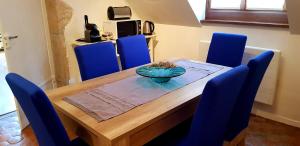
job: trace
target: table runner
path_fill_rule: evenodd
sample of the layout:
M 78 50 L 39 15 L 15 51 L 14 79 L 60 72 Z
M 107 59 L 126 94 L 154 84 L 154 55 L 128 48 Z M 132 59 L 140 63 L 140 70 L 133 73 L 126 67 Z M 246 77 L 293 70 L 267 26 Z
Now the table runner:
M 191 83 L 206 77 L 214 73 L 223 69 L 222 66 L 205 63 L 198 63 L 186 60 L 176 61 L 175 64 L 183 67 L 187 70 L 185 74 L 181 76 L 173 78 L 168 82 L 164 83 L 157 83 L 148 78 L 143 77 L 136 75 L 117 81 L 104 85 L 100 86 L 96 88 L 83 91 L 77 94 L 65 97 L 64 100 L 69 103 L 79 108 L 84 111 L 88 114 L 93 117 L 99 122 L 112 118 L 128 111 L 133 108 L 151 101 L 171 92 L 175 90 L 185 86 Z

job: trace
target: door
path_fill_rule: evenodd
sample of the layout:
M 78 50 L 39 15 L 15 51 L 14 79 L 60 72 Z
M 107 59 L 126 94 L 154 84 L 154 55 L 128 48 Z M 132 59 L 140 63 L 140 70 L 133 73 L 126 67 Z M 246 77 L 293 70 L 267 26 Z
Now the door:
M 42 0 L 0 0 L 0 26 L 2 30 L 3 34 L 3 41 L 7 64 L 9 72 L 13 72 L 17 73 L 21 75 L 40 86 L 44 86 L 49 82 L 51 82 L 51 73 L 49 61 L 48 51 L 49 41 L 47 41 L 46 30 L 47 26 L 45 24 L 43 15 L 44 11 L 42 5 Z M 29 124 L 26 117 L 17 103 L 17 109 L 19 116 L 22 129 Z
M 13 94 L 12 94 L 10 89 L 5 79 L 5 77 L 8 72 L 7 66 L 6 59 L 3 47 L 2 39 L 2 35 L 1 30 L 0 28 L 0 116 L 7 114 L 16 110 L 16 107 Z

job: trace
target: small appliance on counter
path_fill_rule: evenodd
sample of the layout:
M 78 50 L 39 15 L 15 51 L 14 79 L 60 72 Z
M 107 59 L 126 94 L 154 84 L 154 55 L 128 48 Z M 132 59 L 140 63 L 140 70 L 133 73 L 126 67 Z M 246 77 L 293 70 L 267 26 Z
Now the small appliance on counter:
M 86 15 L 84 16 L 85 22 L 85 42 L 96 42 L 101 41 L 100 33 L 96 24 L 93 24 L 89 23 L 88 18 L 88 16 Z
M 126 6 L 122 7 L 109 7 L 107 11 L 107 13 L 109 20 L 114 20 L 129 19 L 131 18 L 132 14 L 130 7 Z
M 141 30 L 141 20 L 108 20 L 103 23 L 103 32 L 106 33 L 111 33 L 113 37 L 114 41 L 115 40 L 119 38 L 128 36 L 137 35 L 142 33 Z
M 143 34 L 146 35 L 152 35 L 155 29 L 155 26 L 153 22 L 149 21 L 145 21 L 143 27 Z
M 113 34 L 110 32 L 106 32 L 102 33 L 101 41 L 102 40 L 106 41 L 113 40 Z

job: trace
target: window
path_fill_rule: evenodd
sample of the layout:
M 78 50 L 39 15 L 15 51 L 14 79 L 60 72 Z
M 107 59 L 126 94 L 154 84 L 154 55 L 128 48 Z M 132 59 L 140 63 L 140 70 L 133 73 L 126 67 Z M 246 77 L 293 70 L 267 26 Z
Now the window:
M 241 1 L 242 0 L 211 0 L 211 8 L 214 9 L 240 9 Z
M 207 0 L 207 4 L 206 17 L 205 21 L 208 22 L 230 23 L 241 24 L 251 24 L 260 25 L 277 26 L 288 27 L 288 23 L 287 14 L 285 8 L 285 0 Z
M 246 9 L 251 10 L 277 10 L 282 11 L 284 10 L 285 0 L 247 0 L 246 7 Z
M 2 39 L 2 34 L 0 32 L 0 52 L 3 51 L 4 51 Z

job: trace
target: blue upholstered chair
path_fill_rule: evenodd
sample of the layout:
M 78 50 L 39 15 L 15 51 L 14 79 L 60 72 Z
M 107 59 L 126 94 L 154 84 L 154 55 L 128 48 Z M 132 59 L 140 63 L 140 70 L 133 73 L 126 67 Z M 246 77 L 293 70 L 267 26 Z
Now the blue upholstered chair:
M 256 95 L 264 75 L 275 53 L 271 51 L 267 51 L 262 53 L 254 58 L 251 59 L 248 64 L 249 72 L 246 81 L 241 90 L 241 92 L 239 96 L 233 111 L 226 134 L 226 140 L 228 141 L 232 141 L 240 132 L 246 128 L 247 128 L 250 116 L 250 115 L 254 101 Z
M 242 65 L 231 70 L 214 78 L 207 83 L 204 90 L 194 116 L 192 120 L 192 124 L 188 130 L 182 130 L 186 128 L 177 127 L 150 142 L 145 146 L 154 146 L 158 145 L 169 146 L 178 146 L 176 145 L 185 146 L 222 146 L 227 125 L 234 106 L 237 98 L 240 92 L 240 89 L 244 82 L 246 78 L 248 71 L 248 67 Z
M 79 46 L 75 48 L 75 52 L 77 59 L 81 75 L 81 77 L 83 81 L 98 77 L 109 74 L 120 71 L 119 70 L 118 62 L 117 60 L 116 51 L 114 45 L 110 42 L 103 42 L 101 43 L 97 43 L 89 45 Z
M 30 123 L 37 138 L 38 142 L 40 146 L 88 146 L 87 144 L 78 138 L 72 141 L 70 141 L 66 132 L 59 118 L 45 93 L 38 87 L 29 81 L 18 75 L 13 73 L 11 73 L 6 76 L 6 79 L 13 93 L 26 115 Z
M 211 42 L 207 58 L 207 62 L 210 63 L 217 64 L 230 67 L 235 67 L 241 65 L 241 63 L 247 39 L 247 36 L 234 34 L 218 33 L 214 33 Z
M 146 40 L 144 35 L 135 35 L 137 36 L 132 36 L 120 38 L 117 41 L 118 53 L 120 54 L 120 58 L 122 66 L 123 71 L 124 70 L 138 66 L 150 63 L 151 61 L 149 51 Z

